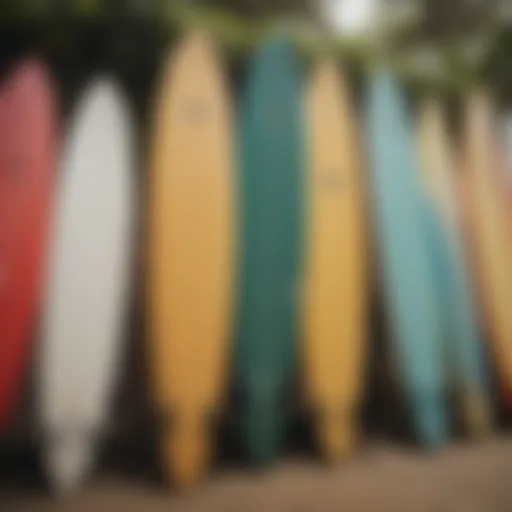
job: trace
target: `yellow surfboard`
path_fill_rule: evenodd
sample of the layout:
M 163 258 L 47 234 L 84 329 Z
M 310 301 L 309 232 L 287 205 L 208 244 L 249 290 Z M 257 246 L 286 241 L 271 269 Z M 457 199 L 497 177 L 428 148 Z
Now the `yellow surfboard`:
M 307 150 L 308 156 L 307 185 L 307 220 L 304 321 L 304 356 L 306 391 L 309 405 L 318 416 L 318 441 L 327 457 L 338 461 L 353 449 L 357 433 L 359 408 L 364 380 L 363 367 L 366 352 L 367 294 L 366 249 L 363 214 L 363 184 L 356 131 L 357 121 L 352 111 L 348 86 L 338 73 L 334 64 L 326 61 L 319 65 L 309 85 L 307 100 L 308 116 Z
M 476 90 L 470 96 L 466 105 L 465 136 L 463 150 L 461 175 L 466 206 L 466 218 L 472 259 L 477 279 L 484 320 L 488 337 L 491 343 L 495 364 L 499 374 L 499 379 L 507 402 L 511 403 L 512 391 L 512 262 L 510 248 L 508 244 L 506 219 L 496 173 L 496 143 L 494 131 L 494 111 L 491 97 L 483 90 Z
M 484 369 L 483 350 L 479 336 L 479 328 L 473 296 L 473 291 L 468 272 L 467 257 L 464 251 L 461 229 L 460 208 L 456 191 L 456 183 L 454 178 L 455 164 L 445 113 L 442 104 L 438 98 L 428 96 L 421 104 L 418 120 L 418 144 L 425 190 L 441 222 L 438 243 L 445 247 L 438 247 L 436 271 L 436 279 L 440 293 L 439 299 L 444 329 L 443 344 L 444 364 L 447 371 L 448 380 L 456 392 L 458 409 L 461 413 L 467 430 L 474 435 L 481 435 L 490 429 L 490 412 L 488 400 L 488 383 Z M 439 255 L 444 255 L 445 264 L 440 266 Z
M 234 263 L 232 109 L 224 77 L 212 46 L 205 35 L 194 32 L 179 45 L 165 66 L 155 106 L 154 130 L 150 153 L 149 186 L 148 295 L 148 322 L 151 372 L 153 378 L 156 410 L 165 421 L 162 425 L 162 453 L 164 470 L 179 487 L 187 486 L 195 482 L 202 474 L 209 457 L 211 420 L 218 407 L 225 379 L 231 318 Z

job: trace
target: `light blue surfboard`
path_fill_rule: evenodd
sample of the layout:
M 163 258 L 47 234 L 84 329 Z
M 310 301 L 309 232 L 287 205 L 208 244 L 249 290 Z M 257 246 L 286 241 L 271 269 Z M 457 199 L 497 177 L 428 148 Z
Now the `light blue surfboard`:
M 402 91 L 392 75 L 384 69 L 377 69 L 370 75 L 367 93 L 367 138 L 372 198 L 370 206 L 375 226 L 381 281 L 388 321 L 392 336 L 399 374 L 417 437 L 425 446 L 437 446 L 445 441 L 448 429 L 441 358 L 442 342 L 442 327 L 426 231 L 424 207 L 419 170 L 419 160 L 416 151 L 411 120 Z

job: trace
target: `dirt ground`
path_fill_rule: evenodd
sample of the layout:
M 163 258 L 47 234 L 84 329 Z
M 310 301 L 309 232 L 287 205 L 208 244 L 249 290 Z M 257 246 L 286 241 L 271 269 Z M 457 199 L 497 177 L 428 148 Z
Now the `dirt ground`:
M 440 452 L 431 454 L 420 453 L 418 449 L 375 442 L 364 448 L 357 457 L 339 467 L 324 466 L 316 459 L 288 459 L 270 470 L 259 473 L 234 468 L 215 470 L 199 488 L 183 495 L 167 490 L 156 480 L 143 476 L 114 471 L 93 476 L 84 489 L 71 497 L 58 499 L 50 497 L 42 486 L 29 481 L 4 481 L 0 489 L 0 511 L 5 512 L 161 512 L 260 512 L 320 512 L 343 511 L 366 512 L 431 512 L 512 512 L 512 436 L 491 439 L 477 444 L 462 443 L 451 445 Z

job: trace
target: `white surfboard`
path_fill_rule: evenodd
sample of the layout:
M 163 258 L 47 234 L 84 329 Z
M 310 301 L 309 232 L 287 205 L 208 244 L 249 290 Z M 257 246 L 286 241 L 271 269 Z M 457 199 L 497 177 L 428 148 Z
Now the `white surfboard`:
M 86 89 L 68 133 L 68 143 L 63 155 L 58 203 L 54 215 L 54 228 L 50 245 L 48 283 L 43 327 L 40 365 L 40 411 L 44 440 L 43 459 L 48 478 L 56 491 L 69 491 L 80 484 L 94 463 L 96 446 L 107 421 L 112 392 L 118 382 L 119 364 L 123 352 L 124 324 L 128 295 L 133 246 L 135 213 L 132 121 L 123 98 L 114 83 L 108 79 L 98 79 Z

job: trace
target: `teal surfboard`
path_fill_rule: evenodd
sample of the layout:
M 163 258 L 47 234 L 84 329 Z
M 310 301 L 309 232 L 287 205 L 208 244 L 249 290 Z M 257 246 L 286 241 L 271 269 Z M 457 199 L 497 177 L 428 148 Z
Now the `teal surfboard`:
M 392 75 L 384 70 L 376 70 L 369 78 L 367 97 L 367 137 L 372 199 L 371 206 L 377 240 L 378 259 L 386 311 L 394 346 L 394 354 L 415 431 L 420 442 L 427 446 L 435 446 L 443 443 L 447 435 L 447 419 L 441 358 L 442 340 L 441 322 L 424 218 L 424 206 L 419 171 L 419 160 L 416 152 L 411 121 L 402 92 Z
M 433 205 L 425 197 L 425 220 L 441 316 L 443 339 L 442 357 L 447 381 L 455 392 L 457 399 L 457 408 L 467 431 L 474 435 L 481 435 L 490 429 L 489 391 L 488 379 L 485 370 L 482 348 L 470 284 L 460 245 Z
M 274 40 L 263 45 L 250 64 L 242 100 L 239 123 L 240 175 L 240 239 L 239 306 L 236 347 L 235 384 L 238 391 L 242 441 L 251 462 L 261 465 L 270 462 L 278 452 L 286 423 L 286 403 L 292 375 L 296 350 L 296 324 L 298 280 L 298 271 L 300 261 L 303 165 L 303 137 L 300 82 L 298 64 L 290 46 L 284 41 Z

